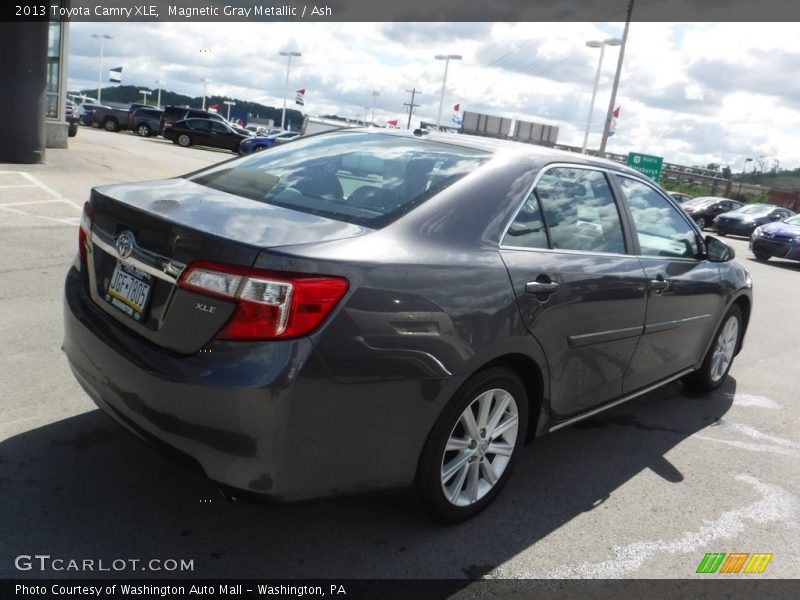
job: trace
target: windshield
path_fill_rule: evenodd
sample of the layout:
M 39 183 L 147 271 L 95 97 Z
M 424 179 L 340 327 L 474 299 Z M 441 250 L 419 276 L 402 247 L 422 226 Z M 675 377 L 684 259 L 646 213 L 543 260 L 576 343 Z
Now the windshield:
M 785 220 L 784 223 L 787 224 L 798 226 L 800 226 L 800 215 L 795 215 Z
M 771 212 L 774 208 L 773 206 L 762 204 L 753 205 L 745 206 L 734 212 L 745 214 L 749 214 L 753 215 L 764 214 Z
M 318 135 L 273 148 L 269 151 L 217 166 L 188 177 L 193 182 L 261 202 L 373 228 L 380 228 L 395 220 L 473 171 L 491 157 L 487 152 L 415 138 L 405 138 L 365 132 L 348 132 Z

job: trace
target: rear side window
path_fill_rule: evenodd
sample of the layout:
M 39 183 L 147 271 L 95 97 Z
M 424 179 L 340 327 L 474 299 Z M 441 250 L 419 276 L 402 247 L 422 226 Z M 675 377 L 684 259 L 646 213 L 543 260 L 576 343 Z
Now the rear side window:
M 343 132 L 315 136 L 272 148 L 269 152 L 259 153 L 243 159 L 217 166 L 189 177 L 193 182 L 258 201 L 373 228 L 384 227 L 470 173 L 490 158 L 490 154 L 482 151 L 418 139 L 359 132 Z
M 609 185 L 604 172 L 579 168 L 558 167 L 549 170 L 542 175 L 533 192 L 517 215 L 508 230 L 502 244 L 507 246 L 544 248 L 565 249 L 592 252 L 625 253 L 625 245 L 620 217 Z

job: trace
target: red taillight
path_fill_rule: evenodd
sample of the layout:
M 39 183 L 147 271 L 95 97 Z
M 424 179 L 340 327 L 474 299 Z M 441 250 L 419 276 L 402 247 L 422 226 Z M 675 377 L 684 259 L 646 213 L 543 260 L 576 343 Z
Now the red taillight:
M 331 276 L 273 272 L 202 261 L 197 261 L 189 266 L 179 280 L 180 287 L 192 291 L 233 301 L 236 305 L 233 314 L 217 336 L 219 340 L 261 340 L 294 338 L 309 334 L 320 325 L 347 292 L 349 285 L 347 279 Z
M 83 207 L 79 229 L 79 251 L 82 262 L 87 259 L 88 246 L 91 242 L 91 231 L 93 220 L 93 210 L 89 202 L 86 202 Z

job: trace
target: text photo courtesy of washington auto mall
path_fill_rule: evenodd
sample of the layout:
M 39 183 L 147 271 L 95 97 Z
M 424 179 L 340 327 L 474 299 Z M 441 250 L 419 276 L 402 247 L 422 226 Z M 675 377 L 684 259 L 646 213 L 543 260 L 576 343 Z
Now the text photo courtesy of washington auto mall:
M 17 0 L 0 8 L 0 273 L 0 598 L 348 598 L 353 599 L 796 598 L 800 573 L 800 310 L 800 13 L 800 6 L 788 1 L 504 0 L 414 0 L 388 5 L 362 0 L 261 2 L 254 0 Z

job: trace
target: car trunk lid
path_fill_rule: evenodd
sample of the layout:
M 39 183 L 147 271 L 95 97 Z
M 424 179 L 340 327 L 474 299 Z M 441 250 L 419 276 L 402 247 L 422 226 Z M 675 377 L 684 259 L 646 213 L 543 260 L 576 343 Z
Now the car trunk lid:
M 90 204 L 93 213 L 91 251 L 88 255 L 89 290 L 93 301 L 121 324 L 163 348 L 185 354 L 197 352 L 217 334 L 233 313 L 235 305 L 232 301 L 211 297 L 180 287 L 177 282 L 187 266 L 199 260 L 245 267 L 251 267 L 261 251 L 291 245 L 337 240 L 369 233 L 371 229 L 243 198 L 182 179 L 105 186 L 92 189 Z

